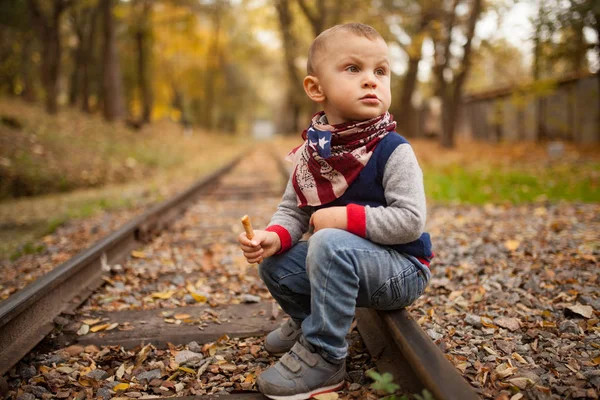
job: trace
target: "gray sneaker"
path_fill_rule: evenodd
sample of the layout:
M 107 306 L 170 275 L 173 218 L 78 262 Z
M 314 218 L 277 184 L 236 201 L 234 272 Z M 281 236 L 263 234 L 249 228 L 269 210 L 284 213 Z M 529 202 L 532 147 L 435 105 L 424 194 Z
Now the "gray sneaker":
M 279 328 L 269 333 L 266 338 L 264 344 L 265 350 L 273 355 L 283 355 L 291 349 L 298 339 L 302 332 L 301 326 L 291 319 L 283 322 Z
M 269 398 L 277 400 L 303 400 L 319 394 L 331 392 L 341 389 L 345 383 L 345 360 L 340 364 L 329 363 L 319 355 L 311 345 L 301 338 L 279 361 L 260 375 L 257 380 L 257 384 L 259 391 Z

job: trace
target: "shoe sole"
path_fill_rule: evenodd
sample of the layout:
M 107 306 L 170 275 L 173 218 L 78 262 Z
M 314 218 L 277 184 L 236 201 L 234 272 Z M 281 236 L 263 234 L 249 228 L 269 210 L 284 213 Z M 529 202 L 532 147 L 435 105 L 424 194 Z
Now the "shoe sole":
M 324 387 L 319 388 L 307 393 L 303 393 L 292 395 L 283 396 L 279 396 L 264 394 L 267 397 L 274 400 L 305 400 L 317 395 L 331 392 L 336 391 L 340 389 L 344 386 L 345 382 L 343 379 L 341 382 L 336 384 Z

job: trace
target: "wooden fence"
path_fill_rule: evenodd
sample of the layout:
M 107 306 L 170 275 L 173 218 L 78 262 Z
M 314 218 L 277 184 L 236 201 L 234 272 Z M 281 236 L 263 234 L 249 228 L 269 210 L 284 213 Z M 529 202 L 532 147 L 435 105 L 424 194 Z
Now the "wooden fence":
M 504 88 L 465 96 L 462 103 L 456 130 L 457 137 L 464 137 L 493 142 L 505 142 L 527 140 L 562 140 L 581 144 L 592 143 L 600 143 L 600 97 L 599 90 L 600 82 L 595 74 L 582 77 L 572 77 L 559 80 L 541 82 L 519 87 Z M 440 135 L 439 112 L 439 103 L 431 102 L 420 109 L 417 132 L 422 136 L 436 136 Z

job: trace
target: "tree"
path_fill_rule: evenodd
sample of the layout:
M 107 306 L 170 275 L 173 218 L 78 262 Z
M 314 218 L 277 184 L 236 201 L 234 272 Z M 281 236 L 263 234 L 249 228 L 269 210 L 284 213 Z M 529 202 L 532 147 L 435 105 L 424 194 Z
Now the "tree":
M 45 1 L 41 4 L 36 0 L 29 0 L 30 11 L 32 18 L 32 22 L 42 45 L 42 54 L 41 75 L 46 97 L 46 109 L 49 114 L 56 114 L 58 111 L 58 83 L 61 71 L 61 58 L 62 50 L 60 30 L 62 15 L 72 4 L 72 0 L 59 0 Z
M 417 87 L 417 78 L 419 66 L 422 56 L 422 49 L 424 41 L 428 35 L 430 24 L 437 18 L 441 7 L 438 0 L 419 1 L 415 0 L 404 0 L 402 1 L 388 1 L 384 3 L 386 11 L 393 15 L 389 19 L 391 31 L 401 31 L 405 40 L 402 39 L 392 32 L 390 36 L 394 42 L 404 51 L 408 59 L 407 69 L 403 78 L 400 92 L 397 122 L 399 131 L 408 136 L 416 130 L 414 117 L 415 111 L 411 101 Z M 408 39 L 409 43 L 403 41 Z
M 70 9 L 70 19 L 73 30 L 77 38 L 77 46 L 73 53 L 73 67 L 69 97 L 70 105 L 75 106 L 79 101 L 82 111 L 90 113 L 90 86 L 92 77 L 91 70 L 93 64 L 95 39 L 97 27 L 97 22 L 98 6 L 96 0 L 80 1 Z
M 456 24 L 461 22 L 457 12 L 460 0 L 453 0 L 449 9 L 445 11 L 443 19 L 432 25 L 432 36 L 434 43 L 434 64 L 433 69 L 436 80 L 437 91 L 441 99 L 442 107 L 442 133 L 441 144 L 445 147 L 454 147 L 454 135 L 459 103 L 461 98 L 463 86 L 470 68 L 472 45 L 472 41 L 475 31 L 475 27 L 482 10 L 482 0 L 470 0 L 471 6 L 463 25 L 463 36 L 465 40 L 462 50 L 462 56 L 455 59 L 457 67 L 453 68 L 453 55 L 451 51 L 453 41 L 456 37 L 453 31 L 460 26 Z
M 298 122 L 302 106 L 302 101 L 304 94 L 301 84 L 301 78 L 296 66 L 297 48 L 297 40 L 292 33 L 293 19 L 293 14 L 291 13 L 289 0 L 275 0 L 275 5 L 278 17 L 280 31 L 282 38 L 285 67 L 287 79 L 287 97 L 291 113 L 289 121 L 289 125 L 283 128 L 284 131 L 298 132 L 299 128 Z
M 104 31 L 103 65 L 104 71 L 103 75 L 104 115 L 108 121 L 120 120 L 124 118 L 125 111 L 122 86 L 118 52 L 115 30 L 115 23 L 113 15 L 113 0 L 101 0 L 100 5 L 103 18 Z
M 138 83 L 140 98 L 142 105 L 142 110 L 141 121 L 144 123 L 150 123 L 152 110 L 153 100 L 151 73 L 151 61 L 152 17 L 152 3 L 145 1 L 134 1 L 132 4 L 134 16 L 134 34 L 137 51 L 137 67 Z

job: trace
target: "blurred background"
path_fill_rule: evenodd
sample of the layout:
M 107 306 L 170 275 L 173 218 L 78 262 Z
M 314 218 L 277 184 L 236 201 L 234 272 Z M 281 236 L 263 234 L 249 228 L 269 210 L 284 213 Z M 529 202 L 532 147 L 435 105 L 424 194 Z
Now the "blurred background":
M 13 259 L 40 248 L 36 241 L 72 220 L 86 218 L 111 210 L 139 210 L 180 190 L 195 179 L 231 159 L 240 149 L 268 139 L 281 155 L 299 143 L 300 133 L 316 110 L 302 90 L 308 48 L 312 39 L 327 27 L 354 20 L 374 26 L 388 42 L 392 60 L 392 113 L 398 122 L 398 131 L 412 142 L 424 170 L 429 202 L 445 204 L 512 204 L 553 201 L 599 202 L 600 98 L 600 2 L 586 0 L 218 0 L 0 0 L 0 255 Z

